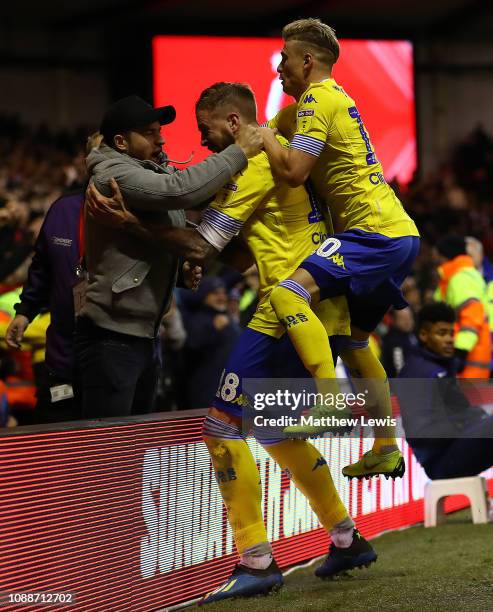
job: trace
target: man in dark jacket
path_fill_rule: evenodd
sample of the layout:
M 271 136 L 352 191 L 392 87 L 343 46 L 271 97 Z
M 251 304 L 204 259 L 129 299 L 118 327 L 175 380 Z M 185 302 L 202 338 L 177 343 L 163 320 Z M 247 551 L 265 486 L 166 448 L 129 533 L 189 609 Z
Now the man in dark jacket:
M 152 410 L 157 379 L 156 356 L 158 352 L 156 340 L 162 318 L 168 309 L 176 279 L 178 259 L 170 249 L 134 235 L 119 227 L 106 227 L 88 216 L 85 227 L 85 261 L 88 273 L 86 287 L 81 290 L 82 297 L 76 332 L 76 352 L 81 374 L 84 416 L 117 416 Z M 104 116 L 100 130 L 104 139 L 102 146 L 89 152 L 87 163 L 94 185 L 105 195 L 111 195 L 111 181 L 116 179 L 126 206 L 142 220 L 165 227 L 185 227 L 185 210 L 206 202 L 237 173 L 247 166 L 247 158 L 260 152 L 261 142 L 254 130 L 244 131 L 235 142 L 223 151 L 181 172 L 163 163 L 167 159 L 162 150 L 161 126 L 174 121 L 176 111 L 170 106 L 155 109 L 136 96 L 130 96 L 115 103 Z
M 420 344 L 409 357 L 401 372 L 396 386 L 406 437 L 416 457 L 431 479 L 451 478 L 476 475 L 493 465 L 493 416 L 487 416 L 482 409 L 471 405 L 459 385 L 455 375 L 454 356 L 454 310 L 443 302 L 425 305 L 418 314 L 417 333 Z
M 53 203 L 46 216 L 35 245 L 33 259 L 28 272 L 28 277 L 20 297 L 20 303 L 15 305 L 16 315 L 7 329 L 6 342 L 12 348 L 18 348 L 29 324 L 44 308 L 51 312 L 51 322 L 46 333 L 46 345 L 45 370 L 38 381 L 37 404 L 34 417 L 36 423 L 66 421 L 81 418 L 80 406 L 74 368 L 74 350 L 73 346 L 74 318 L 73 298 L 71 289 L 77 280 L 76 267 L 80 256 L 79 231 L 81 220 L 81 210 L 84 199 L 82 191 L 63 196 Z

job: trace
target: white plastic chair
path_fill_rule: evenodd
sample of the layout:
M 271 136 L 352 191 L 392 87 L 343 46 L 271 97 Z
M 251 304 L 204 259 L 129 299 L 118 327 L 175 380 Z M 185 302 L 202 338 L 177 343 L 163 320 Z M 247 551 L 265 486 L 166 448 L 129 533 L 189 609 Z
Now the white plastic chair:
M 459 494 L 465 495 L 469 498 L 473 523 L 484 523 L 488 522 L 488 491 L 486 479 L 480 476 L 437 480 L 429 481 L 425 486 L 425 527 L 432 527 L 441 524 L 445 522 L 444 502 L 446 497 Z

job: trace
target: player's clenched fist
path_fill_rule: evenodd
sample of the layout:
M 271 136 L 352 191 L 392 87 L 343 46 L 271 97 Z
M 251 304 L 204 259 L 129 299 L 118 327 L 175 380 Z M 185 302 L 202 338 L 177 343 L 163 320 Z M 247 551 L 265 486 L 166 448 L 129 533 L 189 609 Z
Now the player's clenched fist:
M 201 266 L 196 265 L 192 265 L 189 261 L 185 261 L 182 267 L 184 282 L 185 286 L 190 289 L 194 291 L 198 289 L 200 282 L 202 278 L 202 270 Z

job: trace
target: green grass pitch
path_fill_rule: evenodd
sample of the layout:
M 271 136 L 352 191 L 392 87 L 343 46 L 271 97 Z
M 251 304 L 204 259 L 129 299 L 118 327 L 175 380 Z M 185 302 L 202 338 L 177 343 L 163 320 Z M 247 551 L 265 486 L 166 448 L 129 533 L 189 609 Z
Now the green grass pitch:
M 446 525 L 427 529 L 421 526 L 386 534 L 373 540 L 372 544 L 379 555 L 377 562 L 368 569 L 356 570 L 332 580 L 322 581 L 312 574 L 317 564 L 292 573 L 285 578 L 285 587 L 276 595 L 240 600 L 229 600 L 202 608 L 208 611 L 232 610 L 246 612 L 294 611 L 298 612 L 343 610 L 347 612 L 359 611 L 446 612 L 454 609 L 462 611 L 493 611 L 493 524 L 471 525 L 469 511 L 465 510 L 448 516 Z

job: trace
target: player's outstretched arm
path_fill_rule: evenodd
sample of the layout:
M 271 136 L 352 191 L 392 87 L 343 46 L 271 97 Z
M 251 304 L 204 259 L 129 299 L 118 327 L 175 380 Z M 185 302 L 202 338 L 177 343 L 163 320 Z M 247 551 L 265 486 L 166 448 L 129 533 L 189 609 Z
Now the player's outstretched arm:
M 270 165 L 273 173 L 283 181 L 293 188 L 304 184 L 308 177 L 317 160 L 317 156 L 305 152 L 298 149 L 289 148 L 285 148 L 277 139 L 274 131 L 268 128 L 259 128 L 263 138 L 264 148 L 268 156 Z

